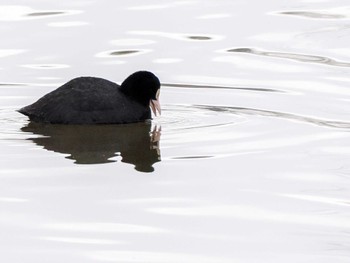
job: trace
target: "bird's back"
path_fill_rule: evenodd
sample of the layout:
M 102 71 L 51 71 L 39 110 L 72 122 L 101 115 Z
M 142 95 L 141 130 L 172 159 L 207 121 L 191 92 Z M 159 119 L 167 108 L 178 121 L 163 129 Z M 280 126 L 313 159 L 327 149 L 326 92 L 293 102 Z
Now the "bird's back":
M 19 110 L 22 113 L 28 116 L 31 120 L 35 121 L 53 123 L 76 124 L 122 123 L 142 121 L 151 117 L 149 108 L 144 107 L 138 103 L 132 100 L 121 92 L 117 84 L 101 78 L 89 77 L 80 77 L 72 80 L 44 96 L 34 103 Z

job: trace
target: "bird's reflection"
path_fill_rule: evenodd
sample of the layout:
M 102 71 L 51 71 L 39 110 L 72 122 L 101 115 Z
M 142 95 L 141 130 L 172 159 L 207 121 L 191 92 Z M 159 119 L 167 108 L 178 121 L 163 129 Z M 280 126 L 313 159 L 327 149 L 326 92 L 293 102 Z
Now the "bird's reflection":
M 66 154 L 70 154 L 66 158 L 74 160 L 76 164 L 97 164 L 117 161 L 112 157 L 121 156 L 121 161 L 135 165 L 136 170 L 142 172 L 154 172 L 153 164 L 160 161 L 160 152 L 159 148 L 160 132 L 160 128 L 155 127 L 151 132 L 151 122 L 120 125 L 62 125 L 44 124 L 31 122 L 20 130 L 42 136 L 28 139 L 47 150 Z

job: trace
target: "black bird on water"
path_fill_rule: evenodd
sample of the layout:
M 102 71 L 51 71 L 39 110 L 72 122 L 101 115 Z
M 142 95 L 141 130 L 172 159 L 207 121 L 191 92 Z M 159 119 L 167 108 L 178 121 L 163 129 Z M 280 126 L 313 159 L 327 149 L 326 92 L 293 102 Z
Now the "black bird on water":
M 47 94 L 34 103 L 18 110 L 21 113 L 29 117 L 30 121 L 58 124 L 116 124 L 141 122 L 151 118 L 151 108 L 154 114 L 161 113 L 159 101 L 160 87 L 160 81 L 153 73 L 146 71 L 138 71 L 128 77 L 119 85 L 110 81 L 101 78 L 91 77 L 81 77 L 73 79 L 55 90 Z

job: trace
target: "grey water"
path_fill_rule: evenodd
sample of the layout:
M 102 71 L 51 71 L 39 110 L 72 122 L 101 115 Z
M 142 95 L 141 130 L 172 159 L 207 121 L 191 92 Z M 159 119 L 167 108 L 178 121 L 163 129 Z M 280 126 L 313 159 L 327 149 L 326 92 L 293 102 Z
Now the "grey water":
M 224 263 L 290 262 L 341 263 L 350 261 L 350 6 L 346 0 L 247 1 L 237 0 L 128 1 L 88 0 L 70 1 L 0 0 L 0 253 L 1 263 L 80 262 Z M 153 71 L 162 81 L 161 95 L 162 115 L 149 122 L 129 125 L 88 126 L 68 126 L 31 123 L 15 110 L 34 101 L 74 77 L 83 76 L 102 77 L 119 83 L 136 70 Z

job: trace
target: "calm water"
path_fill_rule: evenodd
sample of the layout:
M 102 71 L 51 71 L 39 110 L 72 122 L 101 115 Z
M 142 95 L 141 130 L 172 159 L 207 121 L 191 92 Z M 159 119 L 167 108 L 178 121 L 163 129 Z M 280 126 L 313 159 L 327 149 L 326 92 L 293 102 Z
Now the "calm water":
M 225 263 L 290 262 L 341 263 L 350 261 L 350 10 L 349 0 L 246 1 L 241 0 L 145 1 L 93 1 L 88 0 L 70 1 L 5 1 L 0 2 L 0 221 L 0 253 L 2 262 L 11 263 L 111 262 L 174 263 Z M 141 69 L 153 71 L 162 81 L 161 99 L 163 114 L 149 123 L 117 126 L 62 126 L 32 124 L 15 110 L 34 101 L 73 77 L 82 76 L 100 76 L 119 83 L 132 72 Z

